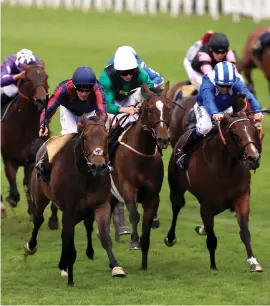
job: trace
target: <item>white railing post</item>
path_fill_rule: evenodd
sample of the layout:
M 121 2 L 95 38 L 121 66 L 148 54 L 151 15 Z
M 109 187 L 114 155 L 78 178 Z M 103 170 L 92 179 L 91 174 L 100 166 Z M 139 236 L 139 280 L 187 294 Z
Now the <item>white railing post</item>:
M 171 0 L 170 16 L 171 15 L 173 17 L 177 17 L 180 13 L 181 9 L 180 11 L 181 0 Z

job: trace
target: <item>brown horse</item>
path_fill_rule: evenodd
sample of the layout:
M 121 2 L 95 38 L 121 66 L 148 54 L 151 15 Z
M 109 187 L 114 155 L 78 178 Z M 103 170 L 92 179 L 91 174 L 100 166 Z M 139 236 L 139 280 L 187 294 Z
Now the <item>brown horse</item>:
M 163 91 L 159 94 L 152 93 L 145 85 L 143 86 L 147 96 L 141 107 L 138 121 L 129 129 L 124 134 L 116 151 L 112 162 L 114 170 L 112 174 L 113 181 L 119 193 L 124 200 L 128 209 L 132 226 L 131 244 L 130 249 L 142 249 L 142 269 L 147 270 L 148 253 L 150 242 L 150 236 L 151 226 L 158 209 L 160 199 L 159 195 L 162 185 L 164 173 L 162 157 L 158 148 L 167 148 L 169 141 L 168 126 L 169 128 L 170 112 L 171 102 L 165 97 L 169 88 L 169 82 L 167 82 Z M 140 216 L 137 210 L 137 203 L 141 203 L 144 211 L 142 229 L 142 235 L 139 242 L 139 236 L 137 230 Z M 117 202 L 117 198 L 113 197 L 112 202 Z
M 210 256 L 210 265 L 211 269 L 216 269 L 215 252 L 217 245 L 217 239 L 214 232 L 214 216 L 215 216 L 234 205 L 240 229 L 240 236 L 247 250 L 248 262 L 250 265 L 250 271 L 263 271 L 253 254 L 250 242 L 250 233 L 248 227 L 249 214 L 250 184 L 251 179 L 250 170 L 259 168 L 259 164 L 261 148 L 261 142 L 256 129 L 244 112 L 239 112 L 233 116 L 225 115 L 225 119 L 220 125 L 219 133 L 215 132 L 205 138 L 195 150 L 189 162 L 189 166 L 187 171 L 180 170 L 176 165 L 177 155 L 177 151 L 181 145 L 181 137 L 176 145 L 170 159 L 168 171 L 168 177 L 170 188 L 170 198 L 172 205 L 173 217 L 171 227 L 164 242 L 168 246 L 172 246 L 176 243 L 175 231 L 178 214 L 185 203 L 184 195 L 187 190 L 193 194 L 199 201 L 201 214 L 207 236 L 207 246 Z M 212 178 L 210 181 L 204 178 Z
M 19 91 L 19 95 L 9 108 L 9 110 L 1 124 L 1 151 L 5 169 L 6 176 L 10 185 L 9 195 L 6 199 L 11 206 L 12 207 L 16 207 L 20 199 L 20 195 L 17 188 L 16 179 L 17 170 L 19 166 L 24 166 L 24 176 L 23 185 L 27 190 L 27 183 L 33 167 L 33 165 L 27 161 L 31 150 L 32 143 L 39 135 L 40 124 L 39 120 L 41 111 L 46 105 L 48 98 L 48 86 L 47 82 L 48 76 L 45 71 L 43 64 L 39 65 L 33 62 L 28 65 L 21 65 L 25 70 L 25 78 L 19 82 L 18 87 Z
M 253 69 L 257 67 L 261 69 L 264 74 L 266 79 L 268 81 L 269 91 L 270 94 L 270 46 L 265 47 L 262 51 L 261 59 L 260 59 L 254 55 L 254 48 L 262 34 L 266 32 L 270 28 L 266 27 L 261 27 L 255 29 L 249 36 L 245 45 L 242 60 L 240 67 L 243 73 L 247 80 L 249 86 L 255 93 L 254 85 L 251 74 Z
M 31 238 L 25 245 L 26 255 L 31 255 L 35 253 L 37 249 L 37 238 L 38 232 L 44 220 L 43 213 L 50 200 L 54 202 L 63 213 L 62 220 L 62 252 L 59 267 L 62 276 L 68 275 L 68 285 L 73 287 L 73 268 L 76 258 L 76 251 L 74 243 L 74 239 L 75 225 L 83 220 L 87 231 L 88 243 L 86 254 L 89 259 L 93 259 L 94 253 L 92 245 L 92 236 L 94 217 L 97 221 L 102 245 L 107 252 L 112 272 L 112 276 L 125 276 L 124 270 L 120 267 L 112 251 L 112 243 L 109 233 L 109 227 L 111 211 L 110 200 L 110 189 L 111 187 L 108 164 L 108 156 L 107 152 L 108 146 L 108 135 L 105 126 L 105 120 L 94 117 L 91 120 L 84 118 L 81 123 L 83 129 L 80 135 L 74 136 L 72 140 L 65 144 L 63 148 L 57 153 L 52 162 L 51 175 L 50 184 L 45 183 L 37 174 L 36 168 L 32 173 L 31 190 L 33 198 L 33 219 L 34 227 Z M 37 155 L 37 162 L 47 148 L 43 145 Z

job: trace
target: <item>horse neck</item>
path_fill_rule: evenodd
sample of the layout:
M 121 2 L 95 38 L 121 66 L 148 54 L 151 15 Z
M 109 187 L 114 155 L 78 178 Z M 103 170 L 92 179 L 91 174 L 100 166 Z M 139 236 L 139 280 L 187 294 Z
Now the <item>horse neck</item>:
M 156 144 L 156 139 L 153 137 L 151 132 L 143 129 L 142 124 L 140 120 L 138 120 L 133 129 L 133 137 L 129 137 L 128 140 L 130 141 L 129 143 L 133 148 L 146 155 L 151 155 L 155 153 L 157 142 Z
M 207 164 L 214 168 L 217 173 L 220 173 L 221 176 L 228 175 L 239 172 L 239 168 L 243 167 L 242 166 L 240 162 L 235 158 L 231 155 L 231 151 L 229 149 L 223 142 L 219 134 L 217 134 L 212 137 L 206 141 L 203 147 L 205 158 Z M 226 138 L 226 142 L 228 137 L 230 137 L 229 134 Z

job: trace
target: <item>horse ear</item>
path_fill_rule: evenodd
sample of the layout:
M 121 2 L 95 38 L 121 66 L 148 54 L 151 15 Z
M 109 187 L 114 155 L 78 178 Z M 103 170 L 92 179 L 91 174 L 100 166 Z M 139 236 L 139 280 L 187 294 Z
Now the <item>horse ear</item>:
M 25 70 L 29 67 L 28 66 L 27 64 L 20 63 L 19 66 Z
M 164 88 L 162 92 L 162 94 L 166 96 L 168 91 L 170 88 L 170 83 L 171 82 L 167 81 Z
M 77 125 L 79 128 L 80 129 L 82 129 L 87 125 L 88 119 L 84 113 L 81 120 L 82 121 L 79 121 Z
M 224 121 L 228 123 L 230 122 L 231 118 L 227 113 L 224 113 Z
M 152 93 L 151 91 L 145 83 L 143 83 L 142 87 L 147 96 L 149 97 L 153 94 Z
M 244 93 L 238 92 L 240 93 L 237 93 L 236 109 L 235 107 L 234 112 L 238 112 L 245 111 L 247 109 L 247 105 L 246 94 Z
M 41 65 L 44 69 L 45 68 L 45 64 L 43 60 L 40 60 L 40 67 Z

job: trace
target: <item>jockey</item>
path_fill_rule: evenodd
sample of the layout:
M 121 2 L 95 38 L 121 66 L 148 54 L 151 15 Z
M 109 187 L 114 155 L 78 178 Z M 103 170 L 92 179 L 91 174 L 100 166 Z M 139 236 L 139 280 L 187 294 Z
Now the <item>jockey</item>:
M 11 102 L 13 98 L 17 95 L 18 91 L 17 84 L 20 79 L 24 78 L 25 70 L 19 64 L 28 64 L 31 62 L 35 62 L 38 64 L 40 63 L 39 59 L 35 56 L 31 50 L 26 49 L 22 49 L 15 54 L 11 54 L 4 59 L 1 68 L 1 107 Z
M 216 121 L 224 119 L 224 113 L 232 113 L 234 104 L 236 100 L 238 92 L 246 94 L 246 98 L 251 106 L 251 110 L 255 112 L 254 117 L 255 120 L 261 121 L 263 117 L 260 104 L 254 96 L 240 79 L 237 74 L 235 65 L 227 61 L 223 61 L 215 65 L 214 70 L 203 76 L 203 80 L 197 96 L 197 101 L 194 106 L 194 111 L 196 118 L 196 129 L 193 130 L 189 136 L 185 143 L 177 154 L 180 155 L 177 163 L 181 169 L 184 169 L 184 158 L 190 149 L 194 148 L 194 146 L 201 137 L 207 135 L 211 130 L 213 126 L 212 119 Z
M 159 73 L 148 67 L 142 59 L 138 56 L 136 52 L 132 47 L 128 46 L 122 46 L 117 49 L 119 50 L 130 50 L 135 56 L 136 60 L 138 64 L 149 76 L 155 87 L 161 86 L 164 82 L 164 80 L 160 73 Z M 114 64 L 114 58 L 113 58 L 108 62 L 107 67 L 113 64 Z
M 193 85 L 194 85 L 198 90 L 202 82 L 203 75 L 208 73 L 212 71 L 216 64 L 225 60 L 230 62 L 236 65 L 236 58 L 234 53 L 229 47 L 229 43 L 228 39 L 226 35 L 222 33 L 213 33 L 208 43 L 207 43 L 201 47 L 193 59 L 191 65 L 187 65 L 187 60 L 185 67 L 190 80 Z M 238 77 L 243 81 L 242 77 L 238 73 Z
M 86 66 L 82 66 L 77 68 L 73 74 L 73 77 L 60 83 L 56 88 L 48 103 L 47 111 L 43 110 L 40 119 L 40 127 L 39 136 L 48 136 L 48 129 L 47 122 L 55 113 L 58 107 L 60 106 L 60 121 L 62 128 L 61 134 L 63 135 L 71 133 L 77 133 L 78 131 L 77 123 L 82 120 L 82 116 L 85 114 L 87 118 L 102 113 L 106 113 L 106 104 L 105 95 L 102 87 L 97 79 L 95 74 L 91 68 Z M 35 167 L 42 172 L 40 173 L 45 175 L 46 179 L 46 165 L 48 165 L 48 154 L 45 154 Z
M 121 123 L 114 132 L 113 138 L 109 141 L 114 144 L 110 149 L 113 149 L 116 144 L 118 138 L 122 132 L 124 127 L 130 122 L 135 122 L 138 118 L 136 104 L 143 102 L 145 94 L 141 90 L 140 86 L 145 83 L 153 92 L 158 88 L 154 88 L 154 84 L 150 79 L 148 75 L 138 64 L 134 54 L 130 49 L 124 48 L 120 48 L 115 52 L 114 63 L 106 67 L 102 72 L 100 78 L 100 82 L 104 88 L 108 110 L 109 118 L 112 119 L 116 114 L 118 120 L 126 114 L 131 115 Z

